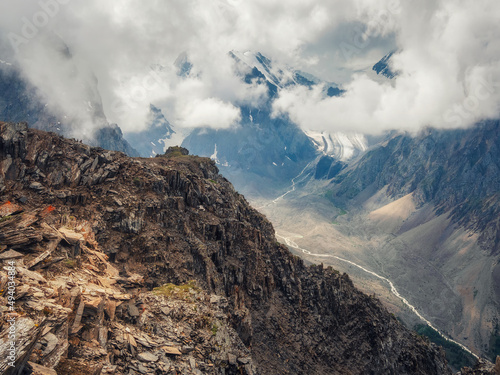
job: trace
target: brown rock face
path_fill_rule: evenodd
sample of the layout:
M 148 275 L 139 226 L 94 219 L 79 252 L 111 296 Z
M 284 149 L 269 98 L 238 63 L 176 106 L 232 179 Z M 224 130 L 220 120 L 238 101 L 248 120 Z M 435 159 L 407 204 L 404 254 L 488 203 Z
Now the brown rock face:
M 185 284 L 194 279 L 210 298 L 210 303 L 218 304 L 221 297 L 224 302 L 220 310 L 229 331 L 234 330 L 239 337 L 233 339 L 247 347 L 236 353 L 227 352 L 226 373 L 293 374 L 451 374 L 441 351 L 402 327 L 376 300 L 356 290 L 347 275 L 319 266 L 308 267 L 277 242 L 271 224 L 247 203 L 219 173 L 212 160 L 191 156 L 147 159 L 129 158 L 121 153 L 94 148 L 44 132 L 27 130 L 25 126 L 2 123 L 0 127 L 0 205 L 8 201 L 19 205 L 25 214 L 36 210 L 46 223 L 58 229 L 75 221 L 88 223 L 88 227 L 79 233 L 59 231 L 52 239 L 40 238 L 41 234 L 28 225 L 0 235 L 2 250 L 14 250 L 43 241 L 67 248 L 66 256 L 74 259 L 78 268 L 92 244 L 95 252 L 103 251 L 109 258 L 109 265 L 119 270 L 115 280 L 121 290 L 133 290 L 138 296 L 166 283 Z M 80 299 L 86 301 L 81 310 L 95 309 L 95 327 L 107 326 L 105 321 L 115 319 L 114 306 L 105 306 L 99 301 Z M 129 323 L 139 321 L 143 313 L 139 300 L 127 302 Z M 145 354 L 137 358 L 138 366 L 156 366 L 157 353 L 144 350 Z M 110 272 L 103 261 L 86 269 L 98 276 Z M 78 304 L 73 303 L 70 321 L 65 324 L 78 330 Z M 117 350 L 99 335 L 99 327 L 94 334 L 102 348 L 110 354 Z M 69 353 L 81 353 L 78 342 L 70 339 Z M 187 347 L 173 362 L 194 356 Z M 207 367 L 206 373 L 222 373 L 222 366 Z M 49 266 L 39 273 L 48 277 L 57 272 Z M 161 316 L 161 303 L 155 300 L 153 311 Z M 45 207 L 52 207 L 54 211 L 44 213 Z M 245 350 L 251 354 L 239 358 Z M 113 310 L 103 315 L 102 310 Z M 79 317 L 85 320 L 86 312 Z
M 474 368 L 470 368 L 466 367 L 461 370 L 457 375 L 500 375 L 500 356 L 496 356 L 496 365 L 484 360 L 479 360 Z

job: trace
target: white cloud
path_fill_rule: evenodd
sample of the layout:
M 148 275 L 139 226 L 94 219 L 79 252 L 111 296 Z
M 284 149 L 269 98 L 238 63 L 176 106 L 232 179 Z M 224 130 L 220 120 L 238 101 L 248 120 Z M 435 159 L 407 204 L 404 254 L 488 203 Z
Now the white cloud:
M 45 0 L 29 2 L 3 0 L 0 4 L 0 59 L 14 61 L 14 56 L 6 51 L 13 34 L 24 37 L 17 58 L 28 80 L 38 87 L 51 107 L 78 120 L 78 129 L 94 127 L 100 119 L 87 105 L 88 98 L 102 97 L 103 110 L 110 122 L 117 122 L 126 132 L 144 128 L 150 103 L 158 105 L 176 126 L 195 126 L 228 127 L 238 121 L 239 113 L 236 106 L 242 103 L 259 104 L 266 96 L 263 86 L 244 84 L 234 73 L 234 62 L 227 56 L 230 50 L 249 50 L 259 51 L 275 60 L 344 84 L 347 93 L 341 98 L 323 98 L 319 90 L 292 89 L 281 94 L 274 107 L 277 113 L 285 113 L 304 128 L 374 132 L 390 129 L 414 129 L 428 125 L 447 127 L 465 126 L 485 117 L 498 116 L 500 97 L 498 88 L 500 47 L 500 3 L 490 0 L 427 0 L 417 1 L 381 0 L 289 0 L 219 0 L 151 1 L 125 0 L 115 3 L 92 0 Z M 401 73 L 395 82 L 383 82 L 366 72 L 376 60 L 395 47 L 400 51 L 393 56 L 393 65 Z M 178 77 L 173 62 L 185 50 L 194 66 L 190 78 L 184 81 Z M 69 46 L 70 59 L 58 52 L 61 39 Z M 35 33 L 28 38 L 23 34 L 34 22 L 39 24 Z M 93 92 L 93 73 L 97 79 L 99 92 Z M 49 15 L 46 23 L 39 12 Z
M 176 123 L 184 127 L 202 127 L 227 128 L 237 123 L 241 117 L 240 110 L 233 105 L 216 98 L 208 98 L 201 100 L 196 100 L 188 101 L 182 104 L 177 114 L 179 116 Z
M 424 126 L 447 127 L 461 127 L 468 126 L 484 118 L 498 118 L 500 114 L 500 63 L 500 27 L 497 21 L 500 14 L 500 3 L 490 1 L 451 1 L 444 0 L 435 2 L 403 2 L 400 11 L 391 14 L 391 27 L 395 33 L 399 51 L 392 57 L 393 69 L 400 72 L 395 82 L 375 80 L 367 73 L 356 74 L 344 87 L 347 91 L 342 97 L 324 98 L 318 89 L 311 90 L 293 88 L 283 93 L 274 104 L 275 114 L 288 114 L 290 118 L 306 129 L 356 131 L 375 133 L 392 129 L 416 130 Z M 388 34 L 387 25 L 379 31 L 383 34 Z M 369 26 L 369 17 L 364 21 Z M 366 40 L 371 37 L 368 32 Z

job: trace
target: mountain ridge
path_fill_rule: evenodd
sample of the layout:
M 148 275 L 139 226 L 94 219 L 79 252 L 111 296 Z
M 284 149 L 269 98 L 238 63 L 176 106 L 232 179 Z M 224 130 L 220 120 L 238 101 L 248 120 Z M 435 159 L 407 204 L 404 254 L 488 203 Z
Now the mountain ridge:
M 136 159 L 127 158 L 124 154 L 106 151 L 18 125 L 1 123 L 1 181 L 2 201 L 18 202 L 24 211 L 49 204 L 56 209 L 51 225 L 59 226 L 63 217 L 72 216 L 90 223 L 95 240 L 120 272 L 126 274 L 132 270 L 143 277 L 145 290 L 170 282 L 181 284 L 194 278 L 209 293 L 215 293 L 227 299 L 229 304 L 228 320 L 250 352 L 258 373 L 341 373 L 450 374 L 441 352 L 401 326 L 376 300 L 357 291 L 348 277 L 323 266 L 305 266 L 303 261 L 291 255 L 283 245 L 277 244 L 272 225 L 246 202 L 219 173 L 214 163 L 208 159 L 195 157 Z M 110 324 L 106 318 L 102 324 Z

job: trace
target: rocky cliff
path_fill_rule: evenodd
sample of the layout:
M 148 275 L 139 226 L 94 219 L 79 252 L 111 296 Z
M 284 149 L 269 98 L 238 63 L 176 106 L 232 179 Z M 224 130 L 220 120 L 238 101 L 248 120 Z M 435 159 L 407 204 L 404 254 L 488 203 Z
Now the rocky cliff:
M 142 373 L 287 374 L 449 374 L 446 362 L 440 350 L 407 330 L 374 299 L 356 290 L 348 276 L 322 266 L 307 266 L 277 242 L 271 224 L 237 193 L 211 160 L 192 156 L 160 157 L 150 159 L 130 158 L 119 152 L 105 151 L 18 124 L 0 123 L 0 227 L 0 258 L 5 264 L 15 259 L 18 284 L 16 315 L 20 340 L 17 365 L 52 374 L 103 373 L 130 374 Z M 2 308 L 2 336 L 8 333 L 9 310 Z M 7 268 L 1 272 L 3 286 L 8 279 Z M 6 305 L 7 290 L 3 290 L 2 306 Z

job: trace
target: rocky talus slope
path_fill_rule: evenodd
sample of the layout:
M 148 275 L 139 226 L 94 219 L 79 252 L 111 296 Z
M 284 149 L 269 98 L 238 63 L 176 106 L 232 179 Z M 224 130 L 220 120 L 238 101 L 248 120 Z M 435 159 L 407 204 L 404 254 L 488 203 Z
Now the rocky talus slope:
M 495 365 L 487 361 L 482 360 L 478 361 L 478 362 L 474 368 L 470 368 L 466 367 L 461 370 L 457 375 L 496 375 L 500 374 L 500 356 L 497 356 Z
M 23 124 L 0 123 L 0 261 L 4 263 L 0 272 L 2 284 L 0 358 L 7 358 L 9 319 L 15 318 L 17 330 L 17 371 L 7 367 L 6 362 L 0 364 L 1 373 L 20 373 L 21 366 L 37 374 L 246 374 L 450 374 L 441 350 L 406 329 L 374 299 L 356 290 L 348 276 L 321 266 L 307 266 L 277 242 L 271 224 L 238 194 L 209 159 L 190 156 L 162 157 L 151 159 L 130 158 L 121 153 L 95 148 L 45 132 L 29 129 Z M 9 262 L 15 262 L 16 296 L 14 313 L 8 307 Z

